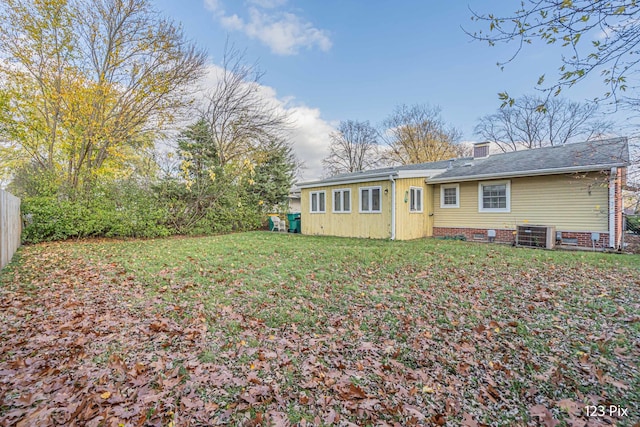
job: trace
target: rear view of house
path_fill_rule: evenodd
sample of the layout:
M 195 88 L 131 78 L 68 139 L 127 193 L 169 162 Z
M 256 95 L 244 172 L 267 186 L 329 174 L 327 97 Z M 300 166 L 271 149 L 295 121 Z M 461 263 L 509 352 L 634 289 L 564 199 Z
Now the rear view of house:
M 299 184 L 301 191 L 302 234 L 373 238 L 408 239 L 436 236 L 463 236 L 469 240 L 511 243 L 519 234 L 520 238 L 544 228 L 553 240 L 582 247 L 619 248 L 622 231 L 622 191 L 629 162 L 628 145 L 626 138 L 587 142 L 490 155 L 488 143 L 475 144 L 473 157 L 379 169 L 335 176 L 324 180 Z

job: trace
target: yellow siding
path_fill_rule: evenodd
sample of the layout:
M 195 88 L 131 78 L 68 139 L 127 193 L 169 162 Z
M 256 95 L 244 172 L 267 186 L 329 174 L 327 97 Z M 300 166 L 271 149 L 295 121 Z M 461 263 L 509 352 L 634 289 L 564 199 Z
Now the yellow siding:
M 433 185 L 434 227 L 487 228 L 500 228 L 515 229 L 516 225 L 524 223 L 546 225 L 555 225 L 558 231 L 587 231 L 606 232 L 608 228 L 608 191 L 606 178 L 602 174 L 593 173 L 581 178 L 571 174 L 510 179 L 511 185 L 511 213 L 490 213 L 478 211 L 478 182 L 460 182 L 460 208 L 440 208 L 440 185 Z
M 350 237 L 377 238 L 391 238 L 391 185 L 390 181 L 371 182 L 302 189 L 301 194 L 301 234 L 316 235 L 326 235 Z M 360 204 L 359 187 L 381 186 L 381 213 L 359 213 Z M 351 188 L 351 213 L 333 213 L 333 189 Z M 326 213 L 310 213 L 310 192 L 325 191 L 326 195 Z
M 428 226 L 432 218 L 428 215 L 433 212 L 432 198 L 432 186 L 425 185 L 425 178 L 408 178 L 396 180 L 396 240 L 405 240 L 426 237 L 432 235 L 432 229 Z M 418 187 L 423 189 L 422 212 L 410 212 L 409 193 L 411 187 Z

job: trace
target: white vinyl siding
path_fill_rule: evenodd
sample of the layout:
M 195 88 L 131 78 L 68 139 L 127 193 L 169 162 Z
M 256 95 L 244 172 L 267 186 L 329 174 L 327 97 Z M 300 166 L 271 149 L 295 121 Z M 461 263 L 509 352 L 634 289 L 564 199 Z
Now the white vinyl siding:
M 598 172 L 580 176 L 569 174 L 516 178 L 510 179 L 510 212 L 479 212 L 479 199 L 478 182 L 460 182 L 459 209 L 441 209 L 440 204 L 440 189 L 436 187 L 437 191 L 433 197 L 434 209 L 434 227 L 451 227 L 487 229 L 506 229 L 515 230 L 518 224 L 554 225 L 560 231 L 608 232 L 608 187 L 603 182 L 602 175 Z

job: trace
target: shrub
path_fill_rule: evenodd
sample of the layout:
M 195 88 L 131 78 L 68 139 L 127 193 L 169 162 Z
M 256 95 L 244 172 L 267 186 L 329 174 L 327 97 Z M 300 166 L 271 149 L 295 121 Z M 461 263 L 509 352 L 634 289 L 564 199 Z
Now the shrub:
M 163 225 L 167 214 L 152 193 L 130 182 L 123 182 L 118 185 L 102 186 L 84 195 L 72 199 L 62 195 L 34 197 L 24 197 L 22 201 L 22 211 L 25 224 L 22 240 L 26 243 L 88 237 L 157 237 L 171 234 L 171 230 Z

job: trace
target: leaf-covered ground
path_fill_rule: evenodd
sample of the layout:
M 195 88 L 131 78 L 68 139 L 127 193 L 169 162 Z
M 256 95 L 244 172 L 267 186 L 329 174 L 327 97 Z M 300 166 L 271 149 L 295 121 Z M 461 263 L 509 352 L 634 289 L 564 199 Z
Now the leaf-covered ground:
M 636 425 L 640 420 L 640 256 L 542 251 L 492 245 L 433 240 L 397 242 L 315 237 L 258 232 L 214 237 L 121 242 L 69 242 L 22 247 L 15 261 L 0 274 L 0 425 L 176 426 L 199 425 L 397 425 L 481 426 L 486 425 Z M 603 416 L 587 416 L 588 405 L 596 415 L 605 407 Z

